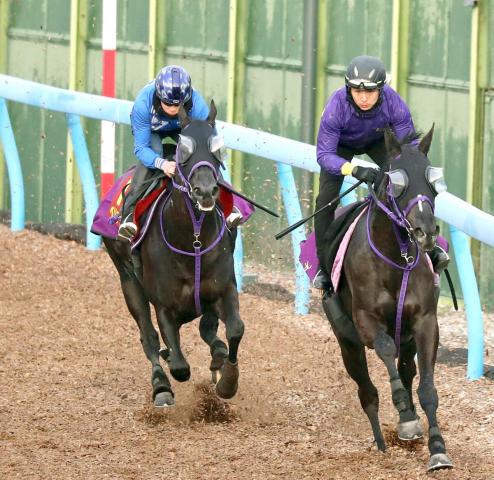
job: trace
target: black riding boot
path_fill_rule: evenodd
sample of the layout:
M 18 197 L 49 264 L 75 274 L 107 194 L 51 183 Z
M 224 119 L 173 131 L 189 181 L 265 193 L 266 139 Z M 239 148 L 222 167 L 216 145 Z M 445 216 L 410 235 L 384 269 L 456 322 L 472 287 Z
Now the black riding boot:
M 138 228 L 134 220 L 134 211 L 136 203 L 144 193 L 148 186 L 144 182 L 155 173 L 140 163 L 136 168 L 131 183 L 127 188 L 125 195 L 124 204 L 122 210 L 121 218 L 122 218 L 118 233 L 118 236 L 129 241 L 131 241 L 137 232 Z
M 326 234 L 334 219 L 337 203 L 314 217 L 314 227 L 316 239 L 317 254 L 319 261 L 319 269 L 312 283 L 314 287 L 328 292 L 332 292 L 332 287 L 329 272 L 326 272 L 324 261 L 324 248 L 327 243 L 325 239 Z M 333 175 L 322 169 L 319 180 L 320 180 L 319 193 L 316 201 L 315 210 L 319 210 L 326 205 L 338 195 L 343 181 L 343 176 L 339 175 Z

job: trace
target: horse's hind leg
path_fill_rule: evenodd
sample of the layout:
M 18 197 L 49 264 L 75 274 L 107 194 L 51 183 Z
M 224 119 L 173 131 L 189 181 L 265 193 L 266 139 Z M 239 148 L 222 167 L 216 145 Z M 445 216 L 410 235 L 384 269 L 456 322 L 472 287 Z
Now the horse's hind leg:
M 219 319 L 213 312 L 206 312 L 201 318 L 199 328 L 201 338 L 209 345 L 212 359 L 211 360 L 210 369 L 212 373 L 212 381 L 215 385 L 217 381 L 217 372 L 219 371 L 228 355 L 228 348 L 224 342 L 217 336 L 217 332 L 219 324 Z
M 416 367 L 414 358 L 416 351 L 415 340 L 412 338 L 411 340 L 401 345 L 398 363 L 398 371 L 404 387 L 408 393 L 411 410 L 416 414 L 416 410 L 413 402 L 412 389 L 413 380 L 416 374 Z M 401 440 L 414 440 L 423 437 L 423 430 L 418 416 L 416 415 L 416 419 L 408 422 L 399 423 L 397 428 L 398 436 Z
M 453 466 L 451 461 L 446 453 L 445 443 L 438 426 L 436 414 L 439 402 L 437 392 L 434 383 L 434 367 L 436 358 L 438 343 L 438 332 L 437 319 L 433 316 L 423 319 L 420 326 L 416 328 L 415 337 L 417 349 L 420 378 L 419 386 L 417 390 L 418 395 L 421 406 L 427 417 L 429 425 L 429 438 L 428 445 L 431 457 L 428 466 L 428 470 L 434 470 L 442 468 L 449 468 Z M 430 325 L 433 325 L 434 331 L 430 331 Z
M 151 380 L 153 391 L 153 398 L 155 406 L 164 407 L 174 405 L 174 395 L 169 381 L 159 361 L 159 351 L 160 347 L 158 334 L 153 326 L 151 319 L 149 303 L 146 298 L 143 290 L 134 273 L 131 263 L 120 256 L 109 241 L 105 241 L 108 252 L 116 267 L 119 274 L 123 293 L 129 311 L 135 320 L 140 330 L 140 340 L 145 354 L 152 365 L 152 371 Z
M 405 389 L 397 369 L 395 361 L 396 348 L 393 339 L 382 329 L 378 329 L 374 341 L 374 347 L 377 354 L 384 363 L 388 371 L 390 379 L 393 403 L 399 413 L 400 420 L 400 424 L 416 420 L 415 414 L 412 410 L 408 393 Z

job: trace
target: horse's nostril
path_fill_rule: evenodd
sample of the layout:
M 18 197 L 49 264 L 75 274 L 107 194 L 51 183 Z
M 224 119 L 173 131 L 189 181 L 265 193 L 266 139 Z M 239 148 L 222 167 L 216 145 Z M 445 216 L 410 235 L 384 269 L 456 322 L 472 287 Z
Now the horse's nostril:
M 194 194 L 199 196 L 201 193 L 201 192 L 200 188 L 196 187 L 195 188 L 194 186 L 193 191 Z
M 214 186 L 212 190 L 212 195 L 215 196 L 217 195 L 219 190 L 218 186 Z

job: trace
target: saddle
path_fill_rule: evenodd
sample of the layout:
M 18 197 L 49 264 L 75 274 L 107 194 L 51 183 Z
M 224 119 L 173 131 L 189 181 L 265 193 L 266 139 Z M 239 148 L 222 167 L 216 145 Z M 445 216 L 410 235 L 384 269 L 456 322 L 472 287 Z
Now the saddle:
M 345 235 L 349 228 L 367 205 L 366 201 L 362 200 L 351 204 L 338 210 L 337 216 L 335 214 L 335 219 L 326 233 L 324 239 L 324 261 L 329 273 L 331 271 L 341 243 Z
M 133 166 L 118 178 L 101 202 L 95 214 L 91 228 L 91 232 L 109 239 L 116 239 L 121 220 L 121 211 L 125 197 L 125 190 L 130 184 L 134 172 L 135 166 Z M 147 230 L 154 212 L 159 201 L 169 189 L 171 184 L 164 175 L 158 175 L 150 179 L 149 185 L 143 196 L 136 204 L 134 212 L 134 220 L 138 226 L 138 231 L 132 249 L 136 246 L 144 236 Z M 221 187 L 218 202 L 226 218 L 232 211 L 234 202 L 232 193 Z
M 334 262 L 341 242 L 348 229 L 367 205 L 363 202 L 357 202 L 336 210 L 335 219 L 326 233 L 325 238 L 325 261 L 330 273 Z M 299 260 L 312 283 L 319 269 L 319 261 L 317 255 L 315 236 L 313 231 L 300 245 L 300 253 Z

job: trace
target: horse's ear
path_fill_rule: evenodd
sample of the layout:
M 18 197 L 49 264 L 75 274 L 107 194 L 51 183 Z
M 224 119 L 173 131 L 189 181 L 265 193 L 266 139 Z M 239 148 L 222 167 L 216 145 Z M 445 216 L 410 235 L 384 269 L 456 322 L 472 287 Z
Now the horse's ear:
M 178 113 L 178 117 L 182 129 L 186 127 L 190 122 L 191 120 L 188 115 L 183 106 L 181 105 L 180 105 Z
M 384 136 L 386 148 L 391 158 L 395 158 L 401 154 L 401 146 L 393 131 L 387 126 L 384 130 Z
M 432 140 L 433 135 L 434 127 L 435 124 L 433 123 L 432 127 L 428 133 L 422 138 L 418 146 L 419 150 L 426 155 L 428 154 Z
M 208 114 L 207 122 L 213 126 L 215 125 L 215 121 L 217 113 L 217 110 L 215 105 L 214 100 L 211 100 L 210 107 L 209 116 Z

